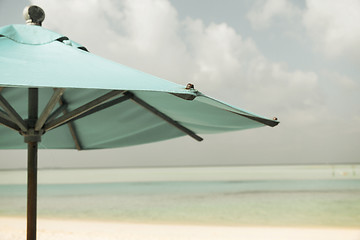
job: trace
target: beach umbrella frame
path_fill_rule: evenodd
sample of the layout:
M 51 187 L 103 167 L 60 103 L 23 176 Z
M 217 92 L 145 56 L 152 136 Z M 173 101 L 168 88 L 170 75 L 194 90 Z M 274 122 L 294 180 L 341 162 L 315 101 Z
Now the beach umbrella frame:
M 61 107 L 53 113 L 53 117 L 49 117 L 65 90 L 60 88 L 54 90 L 54 93 L 40 115 L 38 113 L 39 98 L 38 88 L 28 88 L 28 119 L 24 120 L 0 93 L 0 105 L 6 112 L 1 112 L 0 119 L 1 124 L 17 131 L 24 136 L 24 140 L 27 145 L 27 159 L 28 157 L 27 180 L 28 184 L 27 193 L 27 239 L 36 239 L 37 200 L 37 175 L 38 153 L 38 144 L 41 140 L 41 137 L 44 133 L 62 125 L 86 116 L 90 114 L 104 109 L 120 103 L 126 100 L 131 99 L 137 103 L 171 124 L 190 136 L 199 141 L 203 140 L 202 138 L 189 129 L 183 126 L 155 108 L 128 92 L 119 90 L 113 90 L 95 99 L 60 117 L 53 120 L 46 124 L 46 121 L 55 117 L 63 108 Z M 107 101 L 121 94 L 124 95 L 111 101 Z M 76 136 L 74 140 L 76 141 Z

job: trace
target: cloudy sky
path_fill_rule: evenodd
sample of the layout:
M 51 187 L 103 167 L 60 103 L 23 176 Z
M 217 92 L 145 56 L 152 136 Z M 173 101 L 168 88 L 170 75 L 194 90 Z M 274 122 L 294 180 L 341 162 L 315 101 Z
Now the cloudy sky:
M 24 1 L 0 0 L 0 26 L 23 22 L 22 9 L 31 2 L 40 6 L 47 12 L 44 27 L 60 33 L 87 47 L 92 53 L 184 85 L 190 82 L 203 93 L 244 109 L 271 118 L 276 115 L 282 123 L 275 128 L 266 127 L 253 130 L 216 135 L 206 135 L 203 142 L 199 143 L 185 137 L 160 143 L 118 149 L 82 152 L 72 151 L 39 151 L 39 167 L 72 167 L 190 165 L 292 164 L 327 163 L 360 163 L 360 46 L 360 0 L 325 1 L 313 0 L 294 1 L 288 0 L 88 0 L 64 0 L 60 1 L 42 0 Z M 26 162 L 26 151 L 1 151 L 0 168 L 24 167 Z

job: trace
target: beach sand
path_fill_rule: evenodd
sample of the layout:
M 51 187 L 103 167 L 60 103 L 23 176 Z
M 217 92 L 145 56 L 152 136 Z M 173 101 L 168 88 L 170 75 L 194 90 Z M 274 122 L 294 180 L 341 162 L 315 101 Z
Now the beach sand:
M 136 240 L 218 240 L 237 240 L 241 239 L 248 240 L 308 240 L 314 239 L 318 240 L 322 239 L 327 240 L 360 240 L 360 229 L 355 229 L 307 228 L 291 228 L 269 227 L 237 227 L 215 226 L 173 225 L 139 224 L 112 222 L 103 222 L 72 220 L 60 220 L 44 219 L 40 218 L 38 221 L 38 240 L 52 239 L 53 240 L 61 239 L 74 240 L 113 240 L 117 239 Z M 25 218 L 4 217 L 0 217 L 0 240 L 18 240 L 26 238 L 26 222 Z

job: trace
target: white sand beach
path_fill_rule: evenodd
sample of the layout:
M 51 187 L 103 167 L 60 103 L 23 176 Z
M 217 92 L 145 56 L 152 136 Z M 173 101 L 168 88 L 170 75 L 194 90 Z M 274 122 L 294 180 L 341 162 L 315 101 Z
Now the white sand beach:
M 291 228 L 269 227 L 237 227 L 215 226 L 171 225 L 139 224 L 112 222 L 79 221 L 77 220 L 58 220 L 44 219 L 40 218 L 38 221 L 38 240 L 50 239 L 55 240 L 59 239 L 76 240 L 113 240 L 117 239 L 138 240 L 217 240 L 237 240 L 241 239 L 248 240 L 309 240 L 313 239 L 320 240 L 360 240 L 360 229 L 351 229 L 341 228 L 337 229 L 325 228 Z M 4 217 L 0 217 L 0 240 L 16 240 L 25 239 L 26 222 L 24 218 Z

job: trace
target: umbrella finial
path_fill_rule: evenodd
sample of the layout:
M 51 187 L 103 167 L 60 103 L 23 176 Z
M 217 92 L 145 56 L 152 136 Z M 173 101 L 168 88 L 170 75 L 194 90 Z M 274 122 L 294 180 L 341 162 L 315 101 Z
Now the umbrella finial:
M 45 18 L 45 13 L 42 8 L 39 7 L 35 5 L 31 5 L 24 8 L 23 14 L 26 21 L 26 24 L 31 25 L 36 25 L 41 26 Z

